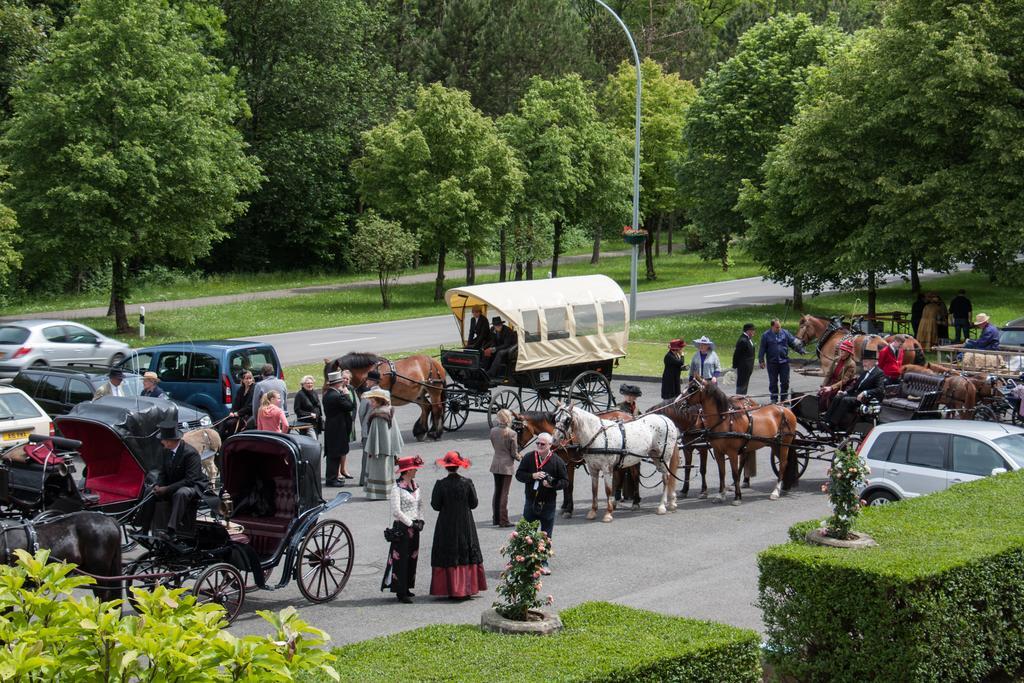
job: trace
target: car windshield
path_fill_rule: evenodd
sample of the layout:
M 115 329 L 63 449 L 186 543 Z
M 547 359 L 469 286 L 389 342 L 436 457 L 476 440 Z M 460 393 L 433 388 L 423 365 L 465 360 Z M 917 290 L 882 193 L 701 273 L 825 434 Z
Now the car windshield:
M 1000 437 L 994 439 L 994 443 L 1005 453 L 1011 457 L 1020 467 L 1024 468 L 1024 434 L 1018 433 Z
M 28 339 L 30 332 L 28 329 L 17 326 L 0 326 L 0 344 L 18 345 L 22 344 Z
M 7 393 L 5 394 L 0 394 L 0 420 L 9 420 L 32 419 L 41 417 L 39 410 L 33 405 L 31 401 L 24 396 L 18 393 Z

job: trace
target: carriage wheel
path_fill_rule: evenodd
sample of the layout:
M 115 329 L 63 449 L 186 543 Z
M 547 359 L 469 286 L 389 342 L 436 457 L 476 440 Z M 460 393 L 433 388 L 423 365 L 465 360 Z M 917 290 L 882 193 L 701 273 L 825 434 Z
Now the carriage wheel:
M 980 404 L 975 407 L 974 420 L 996 422 L 1000 421 L 996 411 L 991 406 L 984 404 Z
M 544 389 L 523 389 L 522 403 L 524 411 L 537 412 L 550 412 L 554 410 L 557 402 L 555 397 L 551 394 L 550 390 Z
M 208 567 L 200 574 L 192 588 L 192 593 L 200 604 L 213 603 L 220 605 L 225 609 L 225 617 L 229 624 L 234 620 L 241 610 L 245 595 L 245 582 L 241 573 L 232 565 L 225 563 L 218 563 Z
M 789 456 L 797 458 L 797 481 L 801 478 L 806 470 L 809 463 L 809 449 L 791 446 Z M 778 457 L 773 448 L 770 458 L 770 462 L 772 470 L 776 478 L 780 477 L 779 464 Z
M 300 591 L 310 602 L 322 603 L 333 599 L 343 590 L 351 574 L 354 558 L 354 546 L 352 536 L 346 525 L 335 520 L 323 520 L 317 524 L 306 534 L 300 549 L 296 571 L 296 577 Z
M 599 372 L 593 371 L 585 371 L 577 376 L 570 385 L 569 394 L 569 400 L 581 403 L 583 408 L 593 413 L 610 409 L 613 405 L 613 399 L 610 384 L 607 378 Z
M 456 431 L 464 425 L 468 417 L 469 411 L 469 405 L 468 398 L 465 391 L 452 390 L 446 388 L 444 392 L 444 410 L 443 423 L 445 431 Z
M 131 531 L 127 525 L 128 524 L 120 523 L 121 539 L 121 549 L 123 554 L 132 551 L 138 546 L 138 541 L 130 536 Z
M 488 407 L 488 425 L 492 428 L 497 424 L 496 415 L 499 410 L 507 408 L 514 413 L 521 413 L 523 409 L 521 401 L 517 392 L 511 389 L 504 389 L 492 395 Z
M 149 578 L 133 578 L 126 581 L 126 596 L 129 603 L 138 614 L 139 611 L 138 604 L 131 591 L 131 587 L 151 591 L 161 585 L 170 589 L 181 588 L 184 575 L 188 572 L 189 567 L 183 563 L 156 556 L 152 553 L 146 553 L 126 566 L 123 573 L 127 576 L 136 576 L 152 574 L 174 573 L 170 576 Z

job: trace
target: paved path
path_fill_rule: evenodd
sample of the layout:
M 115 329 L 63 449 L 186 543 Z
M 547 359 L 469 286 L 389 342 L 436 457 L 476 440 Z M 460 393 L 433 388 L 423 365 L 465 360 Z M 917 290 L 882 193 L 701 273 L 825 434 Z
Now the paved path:
M 376 278 L 351 282 L 272 290 L 164 301 L 131 303 L 126 306 L 128 315 L 138 315 L 140 305 L 144 305 L 149 312 L 201 307 L 247 301 L 279 299 L 318 293 L 379 287 Z M 0 316 L 0 322 L 24 319 L 57 319 L 61 320 L 102 317 L 107 316 L 107 306 Z M 410 284 L 434 282 L 437 273 L 430 272 L 400 276 L 397 284 Z M 591 254 L 561 256 L 559 264 L 576 263 L 589 261 Z M 464 276 L 465 268 L 445 270 L 446 278 L 459 278 Z M 550 261 L 536 262 L 535 269 L 540 277 L 550 268 Z M 499 272 L 498 266 L 484 266 L 477 268 L 477 275 Z M 629 251 L 602 252 L 602 258 L 630 255 Z

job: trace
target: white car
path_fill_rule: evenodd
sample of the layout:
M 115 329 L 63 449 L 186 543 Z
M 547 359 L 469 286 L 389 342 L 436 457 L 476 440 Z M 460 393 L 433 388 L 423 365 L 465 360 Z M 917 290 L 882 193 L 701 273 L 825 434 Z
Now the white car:
M 0 378 L 13 378 L 24 368 L 77 364 L 118 365 L 128 354 L 131 348 L 128 344 L 105 336 L 92 329 L 77 323 L 55 320 L 22 320 L 0 324 Z
M 0 450 L 26 443 L 30 434 L 49 436 L 53 434 L 51 421 L 48 415 L 29 397 L 21 390 L 10 386 L 0 385 Z
M 868 483 L 860 492 L 860 497 L 870 505 L 878 505 L 943 490 L 955 484 L 1024 468 L 1024 428 L 1000 423 L 964 420 L 916 420 L 889 423 L 875 427 L 863 442 L 859 454 L 871 470 Z

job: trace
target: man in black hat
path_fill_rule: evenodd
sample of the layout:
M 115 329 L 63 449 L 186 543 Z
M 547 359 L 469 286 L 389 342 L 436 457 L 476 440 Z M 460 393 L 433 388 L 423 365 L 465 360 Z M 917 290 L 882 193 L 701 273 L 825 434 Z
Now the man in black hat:
M 736 344 L 732 360 L 732 366 L 736 371 L 736 393 L 740 395 L 748 394 L 749 381 L 753 371 L 756 352 L 752 338 L 755 332 L 755 327 L 753 323 L 748 323 L 743 326 L 743 330 Z
M 640 466 L 637 464 L 632 466 L 616 468 L 613 474 L 613 492 L 615 501 L 629 499 L 633 500 L 633 509 L 640 509 Z M 642 396 L 642 391 L 638 385 L 624 383 L 620 386 L 619 393 L 623 396 L 623 400 L 616 404 L 615 408 L 628 414 L 633 417 L 637 417 L 641 413 L 636 400 Z
M 886 380 L 884 372 L 877 366 L 877 351 L 870 349 L 864 349 L 862 356 L 863 368 L 849 392 L 838 392 L 832 402 L 828 415 L 828 419 L 831 424 L 840 428 L 849 428 L 855 420 L 856 410 L 862 404 L 866 404 L 873 400 L 881 400 L 885 394 Z
M 168 535 L 173 537 L 185 521 L 185 515 L 189 511 L 194 500 L 205 491 L 209 481 L 204 475 L 201 464 L 201 457 L 197 451 L 182 440 L 182 432 L 176 423 L 166 423 L 160 426 L 159 438 L 164 450 L 164 459 L 153 494 L 140 511 L 139 526 L 147 533 L 152 525 L 154 514 L 159 504 L 163 516 L 167 516 L 166 531 Z
M 512 354 L 517 350 L 517 339 L 515 333 L 505 325 L 500 316 L 495 316 L 492 320 L 491 345 L 484 350 L 484 363 L 490 377 L 495 378 L 504 376 Z
M 122 385 L 124 374 L 122 370 L 118 368 L 112 368 L 108 374 L 108 381 L 99 387 L 96 392 L 94 398 L 97 399 L 108 395 L 121 397 L 126 395 L 125 389 Z

